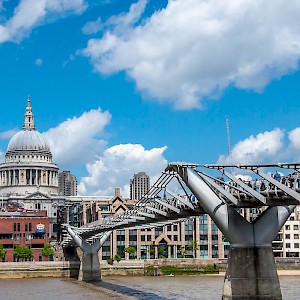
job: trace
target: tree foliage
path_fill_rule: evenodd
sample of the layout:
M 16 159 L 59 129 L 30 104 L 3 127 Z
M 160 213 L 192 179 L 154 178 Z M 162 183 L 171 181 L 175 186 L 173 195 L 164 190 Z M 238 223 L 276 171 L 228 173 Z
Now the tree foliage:
M 129 257 L 133 257 L 136 252 L 136 248 L 133 246 L 129 246 L 127 247 L 123 250 L 129 254 Z
M 178 251 L 178 252 L 184 259 L 185 255 L 186 257 L 187 251 L 184 246 L 181 246 Z
M 193 257 L 194 259 L 195 255 L 196 250 L 199 250 L 199 244 L 197 240 L 190 240 L 190 244 L 188 245 L 188 249 L 192 251 L 193 253 Z
M 118 254 L 116 254 L 113 256 L 113 260 L 118 262 L 121 261 L 121 256 Z
M 52 245 L 48 243 L 46 243 L 41 251 L 41 255 L 47 257 L 54 256 L 54 251 Z
M 3 245 L 4 244 L 0 243 L 0 257 L 4 262 L 6 255 L 7 251 L 5 250 L 4 249 Z
M 17 259 L 23 258 L 21 259 L 28 258 L 30 259 L 34 257 L 33 256 L 32 250 L 25 246 L 17 246 L 14 250 L 14 257 L 19 258 Z

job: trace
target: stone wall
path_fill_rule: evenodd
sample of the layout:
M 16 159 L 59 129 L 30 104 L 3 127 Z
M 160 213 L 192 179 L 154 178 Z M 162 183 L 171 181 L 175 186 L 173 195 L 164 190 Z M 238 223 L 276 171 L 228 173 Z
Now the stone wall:
M 71 273 L 73 269 L 79 269 L 79 264 L 75 262 L 70 262 L 62 261 L 60 262 L 52 261 L 50 262 L 4 262 L 0 263 L 0 279 L 17 278 L 25 278 L 48 277 L 70 277 L 70 273 Z

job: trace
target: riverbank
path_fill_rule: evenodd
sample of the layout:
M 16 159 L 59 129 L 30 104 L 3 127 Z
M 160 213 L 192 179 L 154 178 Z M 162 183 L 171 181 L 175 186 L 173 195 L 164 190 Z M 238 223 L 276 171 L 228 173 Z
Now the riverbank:
M 226 262 L 216 259 L 212 260 L 200 259 L 158 259 L 154 260 L 122 260 L 111 265 L 104 261 L 100 262 L 103 277 L 112 276 L 151 276 L 156 275 L 160 276 L 171 275 L 179 276 L 190 275 L 200 275 L 202 274 L 216 276 L 224 276 L 226 269 Z M 47 262 L 6 262 L 0 263 L 0 279 L 33 278 L 40 278 L 38 277 L 48 278 L 52 277 L 61 278 L 77 277 L 80 264 L 79 262 L 61 261 L 51 261 Z M 300 267 L 299 258 L 293 260 L 289 259 L 282 259 L 276 262 L 278 273 L 281 276 L 300 276 Z
M 6 279 L 29 278 L 50 278 L 48 277 L 57 278 L 62 278 L 66 277 L 67 278 L 72 277 L 72 273 L 78 273 L 79 264 L 78 262 L 56 261 L 51 261 L 47 262 L 4 262 L 0 263 L 0 279 Z

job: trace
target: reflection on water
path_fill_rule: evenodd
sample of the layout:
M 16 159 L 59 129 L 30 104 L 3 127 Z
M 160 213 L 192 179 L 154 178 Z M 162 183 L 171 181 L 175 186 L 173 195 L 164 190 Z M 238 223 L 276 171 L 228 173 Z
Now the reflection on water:
M 48 300 L 52 299 L 59 300 L 69 299 L 76 300 L 88 299 L 115 300 L 135 299 L 142 300 L 186 300 L 201 299 L 206 300 L 221 299 L 223 284 L 223 276 L 184 276 L 166 277 L 162 276 L 156 277 L 118 277 L 104 277 L 104 282 L 92 284 L 79 283 L 75 280 L 71 279 L 43 278 L 33 279 L 9 279 L 0 281 L 0 299 L 15 300 L 15 299 L 30 300 Z M 300 276 L 281 276 L 280 279 L 283 297 L 286 300 L 292 300 L 299 299 L 300 291 Z

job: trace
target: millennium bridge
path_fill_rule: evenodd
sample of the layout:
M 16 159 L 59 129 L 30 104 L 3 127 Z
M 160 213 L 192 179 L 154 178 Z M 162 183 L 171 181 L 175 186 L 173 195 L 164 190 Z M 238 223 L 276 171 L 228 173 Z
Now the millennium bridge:
M 281 291 L 272 248 L 272 242 L 296 206 L 300 204 L 300 189 L 297 182 L 293 182 L 287 185 L 273 177 L 270 172 L 274 172 L 274 169 L 286 169 L 290 172 L 299 172 L 300 164 L 296 163 L 284 163 L 264 165 L 217 165 L 213 164 L 205 165 L 181 162 L 175 162 L 169 164 L 160 177 L 146 194 L 130 209 L 123 213 L 99 222 L 94 222 L 78 228 L 64 224 L 64 236 L 62 245 L 65 249 L 72 246 L 80 247 L 83 252 L 78 279 L 84 281 L 93 281 L 101 279 L 101 271 L 98 252 L 113 230 L 127 228 L 140 228 L 161 226 L 191 217 L 203 214 L 208 214 L 230 243 L 228 263 L 224 281 L 223 299 L 282 299 Z M 234 175 L 237 169 L 247 174 L 251 174 L 263 181 L 266 188 L 262 189 L 250 186 L 245 182 Z M 248 209 L 256 209 L 259 214 L 254 220 L 249 220 L 244 212 Z

